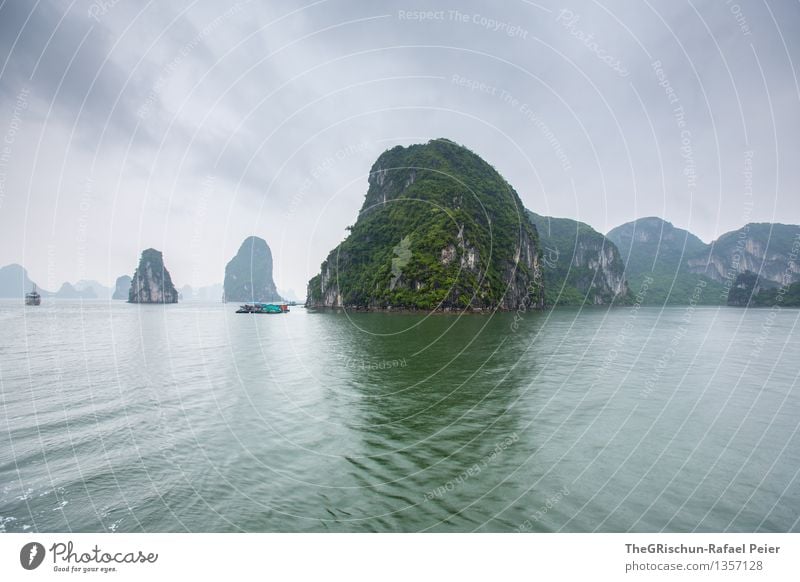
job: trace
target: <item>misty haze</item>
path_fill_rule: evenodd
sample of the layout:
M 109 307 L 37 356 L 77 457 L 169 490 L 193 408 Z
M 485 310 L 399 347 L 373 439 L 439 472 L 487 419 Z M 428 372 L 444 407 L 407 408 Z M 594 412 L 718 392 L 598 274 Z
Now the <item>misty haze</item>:
M 0 532 L 800 532 L 800 340 L 800 84 L 800 6 L 796 3 L 644 3 L 462 2 L 458 3 L 333 0 L 143 5 L 115 0 L 77 3 L 9 1 L 0 4 L 0 431 Z

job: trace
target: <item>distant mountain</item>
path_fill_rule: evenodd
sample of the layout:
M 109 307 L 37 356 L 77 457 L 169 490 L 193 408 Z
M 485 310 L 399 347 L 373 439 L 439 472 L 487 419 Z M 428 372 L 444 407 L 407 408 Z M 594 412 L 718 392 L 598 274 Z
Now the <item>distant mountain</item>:
M 704 243 L 694 235 L 659 218 L 652 217 L 637 220 L 617 227 L 608 233 L 608 237 L 617 245 L 626 264 L 626 276 L 634 292 L 641 288 L 645 277 L 651 278 L 644 302 L 654 304 L 687 304 L 694 295 L 700 304 L 725 304 L 738 275 L 747 271 L 757 273 L 763 285 L 767 280 L 777 284 L 786 278 L 789 283 L 800 280 L 800 262 L 796 259 L 800 251 L 800 227 L 793 225 L 762 223 L 746 225 L 740 229 L 726 233 L 710 244 Z
M 128 302 L 133 303 L 178 303 L 178 293 L 164 264 L 162 252 L 151 248 L 143 251 L 137 268 L 132 279 Z
M 304 297 L 299 296 L 294 289 L 282 289 L 278 288 L 278 293 L 284 300 L 289 301 L 303 301 Z
M 68 282 L 64 282 L 60 288 L 55 294 L 55 297 L 59 299 L 98 299 L 97 295 L 91 287 L 86 287 L 80 290 Z
M 611 230 L 607 237 L 614 242 L 627 263 L 627 267 L 636 271 L 648 271 L 654 268 L 676 271 L 687 257 L 693 257 L 709 248 L 704 242 L 688 231 L 674 227 L 671 223 L 656 217 L 648 217 L 626 223 Z
M 11 264 L 4 267 L 0 268 L 0 298 L 23 298 L 26 293 L 30 292 L 34 284 L 29 278 L 26 269 L 17 264 Z M 39 292 L 45 295 L 40 288 Z
M 180 289 L 181 299 L 183 301 L 193 301 L 216 302 L 222 301 L 224 289 L 222 284 L 212 284 L 214 285 L 204 286 L 194 289 L 189 285 L 185 285 Z
M 112 297 L 113 300 L 123 300 L 127 301 L 129 298 L 132 278 L 126 274 L 117 278 L 115 284 L 115 288 Z
M 771 281 L 781 285 L 787 275 L 790 281 L 800 280 L 800 226 L 775 223 L 750 223 L 739 229 L 724 234 L 711 244 L 706 252 L 688 260 L 689 269 L 693 273 L 703 274 L 718 282 L 730 287 L 738 274 L 747 271 L 755 273 L 761 281 Z
M 208 301 L 219 302 L 223 300 L 224 296 L 224 287 L 222 283 L 216 283 L 214 284 L 200 287 L 197 292 L 197 296 L 204 301 Z
M 700 257 L 709 250 L 709 246 L 693 234 L 657 217 L 647 217 L 630 222 L 612 229 L 607 236 L 617 247 L 625 266 L 625 274 L 633 295 L 641 293 L 641 301 L 646 304 L 687 304 L 693 299 L 700 304 L 725 304 L 726 291 L 722 284 L 713 280 L 708 276 L 690 272 L 688 264 L 689 259 Z
M 107 300 L 111 298 L 112 294 L 112 289 L 103 285 L 97 281 L 93 280 L 81 280 L 74 284 L 74 288 L 79 292 L 87 292 L 91 289 L 91 293 L 95 295 L 95 298 Z
M 107 299 L 110 295 L 110 289 L 93 280 L 81 280 L 73 285 L 68 282 L 63 283 L 57 292 L 46 291 L 37 286 L 38 292 L 44 297 L 53 297 L 61 299 Z M 34 282 L 29 279 L 26 269 L 16 263 L 0 268 L 0 297 L 15 298 L 21 298 L 32 289 Z
M 626 301 L 628 297 L 628 286 L 624 276 L 624 264 L 614 243 L 585 223 L 565 218 L 545 217 L 527 210 L 529 217 L 537 229 L 543 253 L 543 265 L 545 288 L 545 300 L 548 305 L 576 305 L 591 304 L 600 305 Z
M 243 241 L 237 253 L 226 266 L 224 284 L 224 295 L 226 301 L 242 302 L 261 302 L 280 301 L 281 297 L 278 293 L 273 278 L 273 261 L 271 251 L 265 240 L 255 236 L 250 236 Z

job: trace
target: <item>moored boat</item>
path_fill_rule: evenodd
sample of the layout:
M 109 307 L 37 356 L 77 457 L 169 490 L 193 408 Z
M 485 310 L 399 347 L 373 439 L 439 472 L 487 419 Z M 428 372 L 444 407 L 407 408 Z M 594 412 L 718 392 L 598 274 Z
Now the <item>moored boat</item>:
M 39 306 L 41 302 L 41 295 L 36 291 L 36 286 L 34 283 L 32 291 L 25 295 L 25 304 L 29 306 Z
M 279 304 L 265 303 L 254 303 L 248 304 L 241 305 L 239 309 L 235 313 L 262 314 L 260 313 L 271 314 L 289 313 L 288 305 L 284 303 Z

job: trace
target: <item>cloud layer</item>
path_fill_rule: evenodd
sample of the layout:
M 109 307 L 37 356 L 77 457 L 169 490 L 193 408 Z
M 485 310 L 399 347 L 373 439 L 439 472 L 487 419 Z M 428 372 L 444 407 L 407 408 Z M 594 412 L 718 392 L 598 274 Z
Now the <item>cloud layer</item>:
M 800 6 L 795 3 L 680 2 L 665 4 L 610 2 L 460 2 L 373 2 L 326 0 L 314 2 L 141 4 L 122 1 L 32 3 L 18 0 L 5 2 L 0 9 L 0 243 L 0 264 L 19 262 L 45 287 L 56 289 L 62 280 L 95 279 L 108 283 L 134 268 L 140 250 L 151 246 L 161 249 L 176 282 L 195 286 L 221 281 L 225 264 L 248 234 L 263 236 L 274 250 L 277 285 L 301 293 L 330 248 L 340 241 L 360 209 L 372 161 L 388 147 L 446 137 L 468 146 L 495 166 L 518 191 L 525 205 L 541 214 L 578 218 L 603 231 L 640 216 L 659 215 L 707 240 L 750 221 L 799 222 L 800 87 L 797 78 Z

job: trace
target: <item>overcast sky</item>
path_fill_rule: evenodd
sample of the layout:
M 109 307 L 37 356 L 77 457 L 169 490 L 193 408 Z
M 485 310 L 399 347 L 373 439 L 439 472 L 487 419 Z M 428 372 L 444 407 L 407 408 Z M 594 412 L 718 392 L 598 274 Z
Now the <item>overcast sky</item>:
M 749 221 L 800 223 L 800 145 L 800 2 L 560 2 L 315 1 L 143 3 L 124 0 L 53 2 L 10 0 L 0 5 L 0 265 L 21 262 L 40 285 L 55 290 L 64 280 L 95 279 L 110 285 L 119 274 L 131 274 L 144 247 L 161 249 L 176 285 L 221 283 L 225 264 L 248 234 L 264 237 L 273 250 L 277 286 L 304 294 L 307 281 L 355 220 L 367 187 L 367 174 L 376 157 L 389 147 L 447 137 L 472 149 L 493 165 L 515 187 L 526 206 L 539 213 L 580 219 L 603 232 L 638 217 L 659 215 L 708 241 Z

